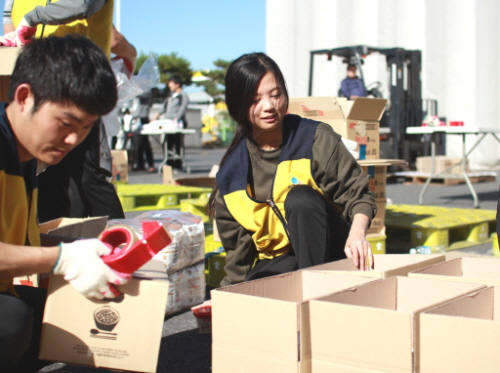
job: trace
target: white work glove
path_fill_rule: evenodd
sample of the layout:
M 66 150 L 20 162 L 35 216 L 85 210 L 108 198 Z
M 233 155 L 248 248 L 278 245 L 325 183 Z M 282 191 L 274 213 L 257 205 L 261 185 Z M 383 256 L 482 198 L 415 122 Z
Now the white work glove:
M 131 274 L 123 274 L 115 271 L 108 267 L 101 258 L 102 255 L 107 255 L 111 253 L 111 249 L 106 245 L 97 239 L 86 239 L 84 240 L 78 240 L 71 243 L 61 243 L 59 257 L 52 271 L 55 274 L 63 275 L 65 280 L 69 282 L 75 289 L 84 295 L 89 298 L 93 297 L 98 299 L 109 298 L 113 298 L 120 294 L 113 285 L 123 285 L 131 278 Z

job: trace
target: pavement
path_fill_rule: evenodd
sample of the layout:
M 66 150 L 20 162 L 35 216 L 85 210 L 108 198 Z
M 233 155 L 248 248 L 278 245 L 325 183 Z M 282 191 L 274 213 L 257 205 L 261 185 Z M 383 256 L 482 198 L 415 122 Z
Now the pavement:
M 203 335 L 198 333 L 196 321 L 190 310 L 170 317 L 164 320 L 157 372 L 180 373 L 206 373 L 211 372 L 211 335 Z M 473 202 L 469 189 L 465 183 L 451 186 L 431 185 L 424 196 L 424 205 L 454 208 L 474 209 Z M 186 166 L 183 171 L 175 171 L 174 178 L 208 176 L 212 166 L 219 163 L 225 151 L 221 148 L 209 149 L 187 148 L 185 158 L 185 165 L 189 165 L 189 174 Z M 398 204 L 415 205 L 419 204 L 419 195 L 423 186 L 410 184 L 402 177 L 389 179 L 386 192 L 389 203 Z M 473 186 L 478 196 L 480 209 L 495 210 L 499 196 L 499 177 L 498 172 L 496 181 L 474 183 Z M 110 370 L 66 365 L 67 364 L 55 363 L 44 368 L 39 372 L 70 373 L 87 373 L 108 372 Z M 162 176 L 155 173 L 149 173 L 145 171 L 131 171 L 129 175 L 129 183 L 139 184 L 162 183 Z M 491 244 L 463 249 L 467 251 L 485 253 L 491 252 Z M 161 155 L 156 148 L 155 153 L 155 160 L 158 164 L 161 160 Z M 135 213 L 126 213 L 127 218 L 134 217 Z

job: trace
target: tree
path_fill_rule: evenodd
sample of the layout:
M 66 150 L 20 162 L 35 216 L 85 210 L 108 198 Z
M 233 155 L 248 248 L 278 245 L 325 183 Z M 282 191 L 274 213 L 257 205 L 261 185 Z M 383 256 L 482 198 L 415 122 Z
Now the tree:
M 190 66 L 191 65 L 189 61 L 182 57 L 179 57 L 175 51 L 171 53 L 166 55 L 161 55 L 157 56 L 159 70 L 160 72 L 160 82 L 167 84 L 169 80 L 172 75 L 176 74 L 181 76 L 185 85 L 191 85 L 191 78 L 193 73 Z M 141 53 L 137 60 L 135 71 L 136 74 L 144 62 L 149 56 L 145 54 Z
M 213 97 L 216 103 L 224 100 L 224 96 L 225 90 L 224 81 L 227 70 L 232 61 L 227 61 L 219 59 L 212 63 L 218 68 L 210 70 L 203 71 L 203 75 L 210 79 L 209 80 L 195 83 L 198 86 L 204 87 L 206 92 Z

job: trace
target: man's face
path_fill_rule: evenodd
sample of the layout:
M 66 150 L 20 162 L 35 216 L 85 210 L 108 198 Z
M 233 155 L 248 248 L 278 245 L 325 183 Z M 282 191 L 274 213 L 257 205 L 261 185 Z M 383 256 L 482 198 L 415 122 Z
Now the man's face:
M 70 151 L 83 141 L 90 131 L 95 122 L 99 119 L 99 115 L 92 115 L 85 112 L 78 108 L 73 104 L 46 102 L 34 113 L 29 109 L 23 112 L 19 119 L 23 123 L 19 123 L 15 126 L 16 130 L 17 144 L 19 155 L 21 162 L 34 158 L 51 165 L 59 163 L 62 159 Z
M 180 84 L 178 84 L 173 81 L 169 81 L 168 84 L 168 86 L 171 92 L 178 92 L 176 91 L 180 88 Z
M 356 67 L 349 67 L 347 71 L 347 76 L 352 79 L 356 78 L 356 74 L 357 70 Z

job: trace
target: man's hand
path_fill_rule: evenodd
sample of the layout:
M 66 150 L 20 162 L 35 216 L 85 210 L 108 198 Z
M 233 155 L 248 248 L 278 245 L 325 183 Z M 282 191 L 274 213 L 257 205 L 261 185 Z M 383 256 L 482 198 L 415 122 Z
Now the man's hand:
M 110 254 L 111 250 L 109 247 L 97 239 L 87 239 L 73 242 L 60 244 L 60 253 L 59 258 L 52 271 L 55 274 L 63 275 L 65 279 L 78 291 L 89 298 L 94 297 L 98 299 L 109 298 L 113 298 L 120 294 L 114 286 L 125 284 L 132 276 L 128 274 L 122 274 L 114 271 L 105 264 L 101 258 L 101 256 Z

